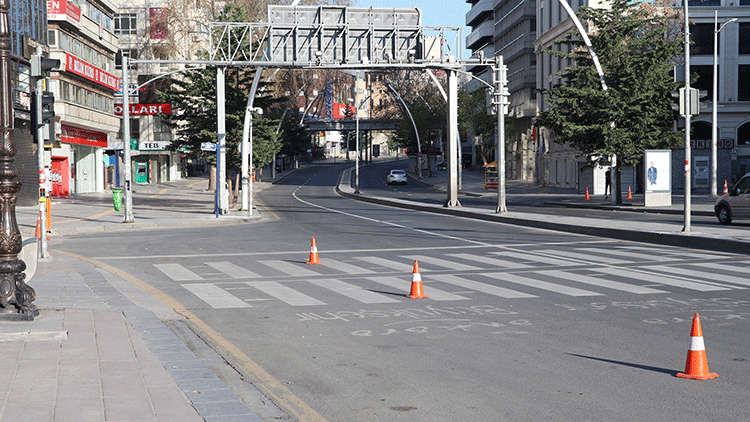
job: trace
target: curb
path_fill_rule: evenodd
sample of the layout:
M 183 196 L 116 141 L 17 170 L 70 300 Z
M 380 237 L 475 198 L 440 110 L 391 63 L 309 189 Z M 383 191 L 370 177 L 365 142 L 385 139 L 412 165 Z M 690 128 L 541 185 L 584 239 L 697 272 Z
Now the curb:
M 337 193 L 343 196 L 365 202 L 439 214 L 458 216 L 468 218 L 557 231 L 617 239 L 664 245 L 685 247 L 695 249 L 750 254 L 748 242 L 731 239 L 704 237 L 696 234 L 675 232 L 657 232 L 637 231 L 608 227 L 585 226 L 567 223 L 530 219 L 526 213 L 526 218 L 513 217 L 506 214 L 499 214 L 486 210 L 463 208 L 454 208 L 379 197 L 364 196 L 355 194 L 349 185 L 351 181 L 351 169 L 345 169 L 341 174 L 335 189 Z

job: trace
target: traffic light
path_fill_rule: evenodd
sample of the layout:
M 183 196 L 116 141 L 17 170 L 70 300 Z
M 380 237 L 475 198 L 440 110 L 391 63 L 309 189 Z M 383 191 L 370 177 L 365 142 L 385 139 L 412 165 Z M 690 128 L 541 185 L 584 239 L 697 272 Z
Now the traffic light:
M 31 55 L 31 78 L 44 78 L 49 76 L 49 72 L 53 69 L 59 68 L 60 64 L 60 60 L 56 59 L 52 59 L 44 57 L 37 55 Z
M 50 141 L 54 140 L 54 119 L 55 115 L 54 108 L 54 96 L 52 92 L 46 91 L 36 92 L 31 96 L 31 120 L 32 124 L 30 129 L 32 136 L 36 139 L 38 128 L 43 126 L 43 138 Z

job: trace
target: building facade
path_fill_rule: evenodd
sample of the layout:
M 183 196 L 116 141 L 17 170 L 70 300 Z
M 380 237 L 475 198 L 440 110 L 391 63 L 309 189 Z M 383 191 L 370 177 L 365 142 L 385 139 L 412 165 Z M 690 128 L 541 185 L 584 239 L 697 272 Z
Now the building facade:
M 10 3 L 9 20 L 11 35 L 11 86 L 13 93 L 14 130 L 13 134 L 16 145 L 15 165 L 19 172 L 19 180 L 22 184 L 17 196 L 17 205 L 22 206 L 37 205 L 39 200 L 38 177 L 37 144 L 33 142 L 30 130 L 30 94 L 34 88 L 30 81 L 30 56 L 35 53 L 37 45 L 46 50 L 47 40 L 47 5 L 45 1 L 39 0 L 19 0 Z
M 494 51 L 502 55 L 509 67 L 508 76 L 511 95 L 510 115 L 519 119 L 520 138 L 509 138 L 507 163 L 509 176 L 559 186 L 584 188 L 589 186 L 595 194 L 604 192 L 604 168 L 590 168 L 584 157 L 579 157 L 578 151 L 554 142 L 554 133 L 534 126 L 533 115 L 544 110 L 547 105 L 543 97 L 537 93 L 527 102 L 524 92 L 533 93 L 534 88 L 518 90 L 533 73 L 536 89 L 549 89 L 559 82 L 558 73 L 573 63 L 546 52 L 551 49 L 562 48 L 554 42 L 576 29 L 559 0 L 539 0 L 531 14 L 523 1 L 494 1 Z M 692 44 L 690 70 L 699 77 L 692 87 L 708 92 L 701 113 L 691 119 L 691 186 L 694 192 L 709 191 L 713 115 L 712 94 L 714 90 L 714 30 L 731 19 L 718 33 L 717 68 L 717 183 L 721 188 L 725 180 L 731 183 L 750 171 L 750 0 L 688 0 Z M 473 8 L 467 15 L 467 22 L 473 29 L 467 40 L 467 47 L 476 52 L 481 50 L 478 40 L 486 36 L 486 23 L 478 18 L 488 6 L 485 2 L 469 0 Z M 673 150 L 673 190 L 684 189 L 684 147 Z M 573 0 L 568 3 L 575 12 L 583 6 L 607 9 L 608 3 L 603 1 Z M 626 169 L 623 174 L 623 188 L 634 185 L 638 190 L 639 170 Z M 526 64 L 520 57 L 528 50 L 528 40 L 533 40 L 533 53 Z M 529 31 L 524 31 L 523 21 L 533 24 Z M 525 65 L 525 70 L 513 65 L 514 60 Z M 683 8 L 681 1 L 672 5 L 678 11 Z M 513 169 L 514 165 L 521 169 L 520 176 Z M 524 120 L 529 115 L 531 127 Z M 522 154 L 513 154 L 514 148 Z
M 115 74 L 114 59 L 117 48 L 117 38 L 113 31 L 114 2 L 107 0 L 60 0 L 48 3 L 48 41 L 50 58 L 60 60 L 60 67 L 52 73 L 49 90 L 55 95 L 55 141 L 49 159 L 53 196 L 65 196 L 78 193 L 102 192 L 111 176 L 106 169 L 113 161 L 110 143 L 115 143 L 121 120 L 114 115 L 114 94 L 120 89 L 120 80 Z

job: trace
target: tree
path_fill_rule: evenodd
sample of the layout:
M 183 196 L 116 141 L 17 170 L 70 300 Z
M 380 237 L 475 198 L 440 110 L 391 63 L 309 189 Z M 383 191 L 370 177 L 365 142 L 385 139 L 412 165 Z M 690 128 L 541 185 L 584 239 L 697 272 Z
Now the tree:
M 189 155 L 206 159 L 210 163 L 215 164 L 215 153 L 204 153 L 200 147 L 203 142 L 217 142 L 216 67 L 187 71 L 165 80 L 172 89 L 158 93 L 161 102 L 170 103 L 175 113 L 171 116 L 171 124 L 175 130 L 175 138 L 170 146 L 171 150 L 189 151 Z M 226 151 L 226 170 L 239 173 L 241 169 L 241 158 L 239 148 L 242 138 L 247 97 L 255 73 L 254 69 L 238 67 L 229 67 L 225 69 L 225 91 Z M 260 167 L 272 161 L 273 154 L 281 149 L 276 134 L 276 122 L 268 118 L 259 118 L 253 120 L 253 153 L 252 162 L 255 167 Z M 239 22 L 244 21 L 244 11 L 237 6 L 230 4 L 224 10 L 220 19 Z M 267 110 L 282 99 L 275 99 L 269 96 L 260 96 L 255 99 L 255 106 Z
M 489 141 L 495 138 L 497 118 L 495 116 L 488 114 L 486 97 L 487 93 L 485 89 L 477 89 L 473 91 L 467 91 L 463 89 L 458 92 L 458 112 L 459 128 L 462 133 L 472 133 L 477 141 L 476 147 L 477 153 L 482 160 L 483 164 L 487 164 L 497 146 Z M 506 134 L 508 127 L 506 124 Z M 506 121 L 509 120 L 506 116 Z
M 583 21 L 588 21 L 594 30 L 590 36 L 592 45 L 601 63 L 608 90 L 603 90 L 592 60 L 579 34 L 573 33 L 559 43 L 572 45 L 572 52 L 548 51 L 548 53 L 576 60 L 576 66 L 569 67 L 560 74 L 564 82 L 550 89 L 541 91 L 550 107 L 540 115 L 539 123 L 555 132 L 557 143 L 569 144 L 601 164 L 605 164 L 613 153 L 617 158 L 616 200 L 622 203 L 620 178 L 623 160 L 637 161 L 645 149 L 671 148 L 680 145 L 680 135 L 673 131 L 674 117 L 670 107 L 670 94 L 677 86 L 669 72 L 673 69 L 674 59 L 680 55 L 681 41 L 668 35 L 669 18 L 651 13 L 632 0 L 612 0 L 611 9 L 581 8 L 578 16 Z

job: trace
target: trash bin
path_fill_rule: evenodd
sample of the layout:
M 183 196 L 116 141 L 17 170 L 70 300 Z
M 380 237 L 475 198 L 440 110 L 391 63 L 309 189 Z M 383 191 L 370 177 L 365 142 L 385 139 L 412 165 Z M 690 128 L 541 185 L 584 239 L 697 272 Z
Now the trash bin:
M 113 189 L 113 198 L 114 208 L 116 211 L 120 211 L 122 206 L 123 193 L 123 189 Z

